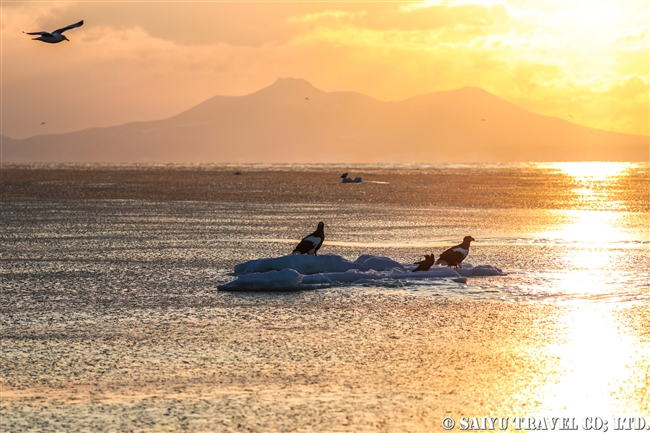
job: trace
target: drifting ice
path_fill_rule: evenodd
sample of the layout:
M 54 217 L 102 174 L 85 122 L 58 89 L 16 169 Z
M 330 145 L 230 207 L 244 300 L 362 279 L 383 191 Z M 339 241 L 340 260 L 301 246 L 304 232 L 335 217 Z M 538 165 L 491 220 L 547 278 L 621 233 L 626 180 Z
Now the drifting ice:
M 468 277 L 505 275 L 500 269 L 489 265 L 473 266 L 465 263 L 463 269 L 453 269 L 446 267 L 435 267 L 425 272 L 411 272 L 415 265 L 405 265 L 386 257 L 367 255 L 362 255 L 353 262 L 337 255 L 325 255 L 315 256 L 294 254 L 275 258 L 266 258 L 248 261 L 235 266 L 234 271 L 238 278 L 229 283 L 218 286 L 219 290 L 241 291 L 252 290 L 277 291 L 286 290 L 298 290 L 346 286 L 369 281 L 412 281 L 430 279 L 445 279 L 460 283 L 465 283 Z

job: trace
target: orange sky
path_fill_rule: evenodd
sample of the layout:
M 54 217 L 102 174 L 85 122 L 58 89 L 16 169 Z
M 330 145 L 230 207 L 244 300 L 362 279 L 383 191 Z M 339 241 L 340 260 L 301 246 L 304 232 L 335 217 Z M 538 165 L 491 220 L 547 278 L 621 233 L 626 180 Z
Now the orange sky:
M 649 135 L 650 7 L 648 1 L 429 1 L 421 2 L 191 2 L 2 2 L 2 133 L 14 138 L 169 117 L 215 95 L 245 95 L 273 83 L 277 77 L 300 77 L 326 91 L 357 91 L 382 100 L 399 100 L 418 94 L 475 85 L 535 112 L 602 129 Z M 71 41 L 52 45 L 30 40 L 22 31 L 51 30 L 84 19 L 85 26 L 65 33 Z

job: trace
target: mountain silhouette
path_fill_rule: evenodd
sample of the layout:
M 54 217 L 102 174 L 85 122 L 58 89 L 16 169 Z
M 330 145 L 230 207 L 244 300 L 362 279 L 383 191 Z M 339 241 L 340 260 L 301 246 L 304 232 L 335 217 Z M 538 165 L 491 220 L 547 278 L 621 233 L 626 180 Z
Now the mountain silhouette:
M 536 114 L 478 88 L 471 87 L 420 95 L 397 102 L 384 102 L 356 92 L 323 92 L 303 79 L 281 78 L 270 86 L 245 96 L 215 96 L 180 114 L 163 120 L 128 123 L 123 125 L 89 129 L 68 133 L 36 136 L 20 140 L 2 137 L 2 162 L 176 162 L 180 163 L 233 162 L 363 163 L 388 162 L 474 162 L 557 161 L 648 161 L 649 137 L 611 132 L 581 126 L 562 119 Z

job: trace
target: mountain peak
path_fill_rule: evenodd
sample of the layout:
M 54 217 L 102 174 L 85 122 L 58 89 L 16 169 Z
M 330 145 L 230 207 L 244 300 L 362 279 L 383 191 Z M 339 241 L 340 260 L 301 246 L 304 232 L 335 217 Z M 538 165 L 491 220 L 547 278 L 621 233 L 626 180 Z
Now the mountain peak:
M 312 87 L 314 87 L 311 83 L 306 80 L 302 78 L 286 77 L 280 77 L 276 79 L 276 81 L 272 84 L 275 85 L 304 85 Z
M 533 113 L 475 86 L 415 96 L 397 103 L 382 102 L 356 92 L 324 92 L 302 78 L 279 78 L 272 84 L 252 94 L 241 96 L 216 96 L 174 117 L 158 121 L 133 123 L 114 127 L 90 129 L 73 133 L 32 137 L 31 141 L 3 139 L 3 161 L 92 162 L 345 162 L 540 161 L 602 160 L 619 161 L 648 161 L 648 137 L 613 133 L 586 128 L 563 120 Z
M 279 78 L 268 88 L 272 88 L 279 89 L 285 91 L 289 90 L 302 91 L 308 91 L 320 90 L 315 87 L 309 82 L 307 80 L 299 78 L 287 77 L 289 78 Z
M 304 79 L 290 77 L 288 78 L 279 78 L 272 84 L 252 94 L 251 96 L 267 98 L 270 97 L 276 100 L 285 100 L 290 101 L 299 99 L 302 100 L 318 94 L 324 94 L 325 92 L 317 88 Z

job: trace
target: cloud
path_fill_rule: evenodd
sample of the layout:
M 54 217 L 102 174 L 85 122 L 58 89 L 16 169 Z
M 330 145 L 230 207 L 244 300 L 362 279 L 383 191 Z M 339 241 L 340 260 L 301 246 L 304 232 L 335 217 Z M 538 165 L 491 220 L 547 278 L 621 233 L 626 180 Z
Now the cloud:
M 68 3 L 44 16 L 39 21 L 44 25 L 68 20 L 74 17 L 83 17 L 89 24 L 121 30 L 138 27 L 154 38 L 166 40 L 181 45 L 210 45 L 223 44 L 260 48 L 265 45 L 287 43 L 304 28 L 303 23 L 309 21 L 309 17 L 326 16 L 330 14 L 345 14 L 347 10 L 358 10 L 359 6 L 354 4 L 342 5 L 343 11 L 322 11 L 322 5 L 308 2 L 283 3 L 270 2 L 179 2 L 86 2 Z
M 355 78 L 357 89 L 381 98 L 398 99 L 400 94 L 456 88 L 468 85 L 479 86 L 507 99 L 514 100 L 529 108 L 551 115 L 568 110 L 585 113 L 581 118 L 586 125 L 647 135 L 648 99 L 638 96 L 636 102 L 626 108 L 624 100 L 617 100 L 619 84 L 632 75 L 646 84 L 648 80 L 647 6 L 638 10 L 616 8 L 618 4 L 600 3 L 596 5 L 580 3 L 535 9 L 526 4 L 497 1 L 436 1 L 421 3 L 393 10 L 371 11 L 359 15 L 329 13 L 310 18 L 316 25 L 295 39 L 294 43 L 316 46 L 335 46 L 344 59 L 336 61 L 348 66 L 348 79 L 365 74 L 369 79 Z M 375 77 L 380 77 L 394 84 L 380 96 L 376 92 L 380 85 Z M 581 100 L 601 109 L 600 114 L 593 109 L 574 103 Z
M 32 126 L 47 114 L 57 119 L 47 123 L 52 132 L 171 116 L 217 94 L 240 95 L 255 91 L 284 75 L 304 78 L 326 91 L 348 90 L 362 92 L 382 100 L 399 100 L 418 94 L 475 85 L 542 114 L 564 117 L 569 114 L 583 124 L 626 132 L 647 134 L 648 102 L 641 89 L 648 84 L 649 6 L 640 2 L 592 3 L 570 2 L 447 1 L 418 3 L 314 2 L 206 3 L 105 3 L 99 2 L 2 4 L 3 70 L 3 131 L 11 136 L 26 136 L 43 131 Z M 72 42 L 51 46 L 31 41 L 21 31 L 52 29 L 83 18 L 87 24 L 69 33 Z M 66 107 L 54 114 L 50 106 Z

